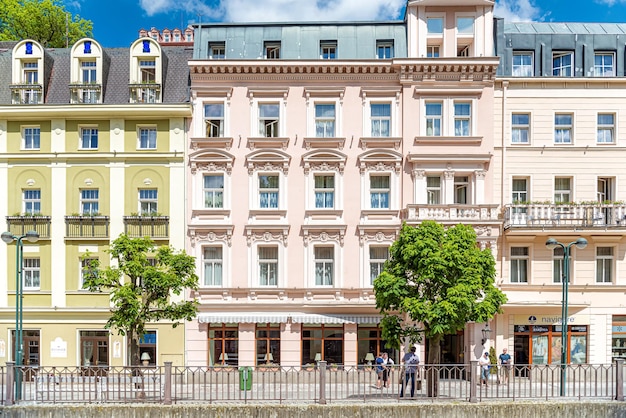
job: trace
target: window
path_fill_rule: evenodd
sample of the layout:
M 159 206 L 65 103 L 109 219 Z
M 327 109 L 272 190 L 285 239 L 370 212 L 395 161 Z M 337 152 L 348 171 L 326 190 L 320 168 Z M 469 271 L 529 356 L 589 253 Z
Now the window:
M 562 279 L 564 276 L 564 251 L 562 247 L 558 246 L 553 251 L 553 283 L 562 283 Z M 570 256 L 569 261 L 569 269 L 571 273 L 571 264 L 572 259 Z M 570 273 L 570 279 L 571 275 Z
M 427 48 L 427 57 L 430 58 L 438 58 L 440 55 L 440 46 L 438 45 L 428 45 Z
M 555 114 L 555 136 L 554 140 L 556 144 L 572 144 L 572 127 L 573 114 Z
M 529 144 L 530 114 L 526 113 L 512 113 L 512 123 L 511 142 L 514 144 Z
M 139 189 L 139 210 L 141 215 L 155 215 L 158 211 L 158 193 L 157 189 Z
M 457 17 L 456 21 L 457 25 L 457 57 L 468 57 L 473 55 L 473 51 L 472 47 L 474 34 L 474 17 Z
M 36 127 L 23 128 L 23 149 L 40 149 L 40 128 Z
M 442 102 L 426 102 L 426 136 L 441 136 L 442 114 Z
M 430 17 L 432 18 L 427 18 L 427 32 L 430 36 L 432 34 L 439 35 L 443 34 L 443 18 L 441 17 Z
M 611 77 L 616 75 L 614 69 L 614 53 L 608 52 L 601 53 L 596 53 L 594 57 L 594 76 L 599 77 Z
M 156 79 L 156 64 L 155 60 L 139 60 L 140 82 L 143 83 L 155 83 Z
M 271 364 L 276 365 L 280 365 L 280 326 L 272 326 L 269 324 L 257 324 L 256 329 L 256 365 Z
M 337 41 L 320 41 L 320 59 L 337 59 Z
M 471 136 L 471 103 L 461 102 L 454 102 L 454 128 L 455 136 Z
M 179 33 L 174 33 L 173 38 L 174 36 L 174 42 L 180 42 L 181 40 L 181 34 Z
M 371 209 L 390 209 L 390 175 L 370 175 L 370 205 Z
M 343 364 L 344 344 L 344 330 L 343 326 L 334 326 L 322 324 L 320 325 L 303 327 L 302 332 L 302 361 L 303 365 L 314 365 L 318 358 L 325 361 L 329 364 Z
M 511 283 L 528 283 L 528 275 L 529 253 L 529 247 L 511 247 L 511 264 L 510 279 Z
M 278 205 L 279 195 L 279 175 L 259 175 L 259 204 L 260 208 L 269 209 L 276 209 L 280 206 Z
M 213 43 L 209 43 L 209 58 L 212 59 L 225 59 L 225 42 L 217 42 Z
M 259 284 L 261 286 L 277 286 L 278 266 L 278 247 L 274 246 L 269 247 L 258 247 Z
M 218 138 L 224 136 L 224 107 L 223 103 L 213 103 L 209 104 L 204 104 L 204 117 L 206 133 L 206 137 L 211 138 Z
M 359 365 L 364 364 L 370 365 L 374 363 L 366 359 L 367 355 L 371 353 L 374 358 L 382 351 L 387 351 L 389 354 L 389 358 L 394 360 L 395 364 L 400 364 L 398 350 L 388 348 L 385 340 L 382 339 L 382 331 L 380 327 L 371 327 L 359 325 L 357 333 L 358 357 L 357 361 Z
M 326 247 L 316 246 L 314 249 L 315 277 L 315 284 L 319 286 L 332 286 L 334 283 L 334 247 Z
M 99 189 L 85 189 L 80 191 L 81 200 L 80 204 L 81 208 L 81 216 L 93 216 L 99 213 Z
M 144 334 L 140 336 L 139 341 L 139 350 L 140 356 L 147 352 L 149 359 L 147 365 L 150 366 L 156 366 L 157 356 L 157 350 L 156 352 L 157 344 L 157 336 L 156 331 L 145 331 Z
M 81 357 L 81 365 L 86 366 L 107 366 L 109 363 L 108 358 L 109 352 L 108 348 L 109 332 L 108 330 L 104 331 L 80 331 Z
M 265 58 L 268 59 L 280 59 L 280 55 L 281 43 L 280 41 L 273 41 L 269 42 L 265 42 L 264 48 L 265 52 Z
M 371 130 L 371 137 L 390 137 L 391 117 L 391 103 L 371 103 L 370 106 Z
M 473 35 L 474 33 L 474 18 L 472 17 L 458 17 L 457 20 L 457 30 L 458 34 L 467 35 Z
M 224 202 L 223 203 L 224 187 L 224 174 L 212 174 L 210 175 L 205 175 L 203 178 L 203 182 L 204 208 L 223 208 Z
M 203 253 L 203 286 L 222 286 L 223 264 L 222 246 L 212 246 L 210 247 L 205 247 Z
M 571 202 L 571 178 L 563 177 L 556 177 L 555 180 L 555 186 L 554 203 L 566 203 Z
M 84 283 L 89 279 L 97 277 L 97 270 L 95 270 L 94 263 L 98 262 L 98 257 L 84 257 L 80 259 L 80 280 L 79 284 L 78 289 L 84 289 Z
M 429 176 L 426 178 L 427 186 L 427 201 L 429 205 L 437 205 L 441 204 L 441 176 Z
M 156 149 L 157 132 L 155 128 L 140 128 L 139 133 L 139 149 Z
M 91 61 L 81 61 L 81 68 L 82 80 L 81 80 L 84 84 L 95 83 L 97 82 L 97 72 L 96 61 L 95 60 Z
M 210 366 L 219 365 L 225 365 L 238 366 L 238 331 L 237 327 L 228 327 L 223 324 L 219 325 L 209 325 L 208 333 L 209 357 L 208 362 Z
M 260 103 L 258 107 L 259 109 L 259 135 L 262 137 L 279 137 L 279 125 L 280 105 L 277 103 Z
M 515 203 L 528 202 L 528 193 L 527 189 L 528 189 L 527 179 L 523 178 L 514 178 L 512 181 L 512 201 L 515 205 Z
M 512 74 L 513 76 L 522 77 L 530 77 L 534 76 L 533 53 L 531 52 L 513 52 Z
M 41 214 L 41 192 L 38 188 L 33 190 L 23 190 L 23 211 L 24 215 L 37 215 Z
M 315 103 L 315 127 L 316 137 L 321 138 L 331 138 L 335 137 L 335 120 L 336 122 L 335 104 L 329 103 Z
M 562 77 L 571 77 L 573 74 L 572 70 L 573 58 L 573 52 L 554 52 L 553 55 L 553 76 Z
M 394 57 L 394 45 L 393 40 L 388 40 L 382 41 L 378 40 L 376 43 L 377 53 L 377 59 L 390 59 Z
M 468 191 L 469 187 L 469 178 L 466 176 L 454 176 L 454 204 L 469 204 L 469 195 Z
M 615 133 L 615 114 L 611 113 L 599 113 L 597 116 L 597 143 L 614 143 Z
M 165 43 L 166 41 L 166 43 L 170 41 L 170 34 L 167 33 L 163 35 L 163 39 Z
M 314 179 L 315 183 L 315 209 L 330 209 L 334 208 L 334 196 L 335 192 L 334 175 L 315 175 Z
M 23 286 L 25 290 L 36 290 L 40 288 L 40 258 L 23 258 L 23 269 L 22 273 L 23 277 Z
M 371 246 L 369 248 L 370 281 L 370 285 L 373 285 L 373 281 L 381 274 L 384 268 L 384 263 L 388 260 L 389 256 L 389 247 Z
M 596 247 L 596 283 L 612 283 L 613 279 L 613 247 Z
M 80 148 L 83 149 L 98 149 L 98 128 L 81 128 L 80 133 L 81 137 L 81 141 Z
M 23 62 L 22 69 L 23 67 L 23 82 L 26 84 L 38 84 L 38 62 Z

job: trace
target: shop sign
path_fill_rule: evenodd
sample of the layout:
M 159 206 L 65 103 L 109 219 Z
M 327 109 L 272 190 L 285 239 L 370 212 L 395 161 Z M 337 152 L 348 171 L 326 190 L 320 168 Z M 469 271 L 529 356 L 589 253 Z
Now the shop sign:
M 514 315 L 515 325 L 523 325 L 542 326 L 559 325 L 562 323 L 561 319 L 561 315 L 535 315 L 532 314 L 528 315 Z M 568 325 L 590 325 L 590 315 L 572 315 L 568 317 Z

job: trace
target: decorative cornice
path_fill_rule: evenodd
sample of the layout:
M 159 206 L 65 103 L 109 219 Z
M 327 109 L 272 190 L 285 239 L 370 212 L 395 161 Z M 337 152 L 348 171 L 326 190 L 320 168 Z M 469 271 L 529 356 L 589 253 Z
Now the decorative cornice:
M 190 164 L 191 168 L 191 174 L 195 175 L 198 171 L 203 172 L 218 172 L 223 171 L 230 175 L 232 172 L 232 162 L 193 162 L 193 160 Z
M 189 231 L 191 244 L 192 247 L 196 247 L 197 244 L 203 242 L 226 242 L 230 248 L 232 245 L 232 240 L 233 226 L 225 226 L 215 225 L 206 228 L 211 230 L 206 233 L 200 233 L 196 230 L 192 229 Z
M 281 226 L 263 226 L 247 225 L 245 228 L 247 243 L 250 247 L 254 242 L 261 241 L 267 242 L 274 241 L 280 241 L 286 247 L 288 243 L 289 225 Z
M 343 246 L 346 229 L 346 225 L 342 225 L 332 226 L 334 225 L 321 226 L 303 225 L 302 228 L 303 234 L 304 246 L 307 247 L 310 242 L 322 242 L 334 241 Z
M 393 171 L 397 174 L 400 174 L 402 165 L 402 161 L 398 161 L 382 162 L 383 161 L 375 162 L 361 161 L 359 168 L 362 175 L 369 171 Z
M 362 247 L 365 244 L 370 241 L 374 241 L 378 243 L 387 242 L 392 242 L 396 240 L 398 236 L 399 232 L 399 228 L 387 229 L 379 228 L 378 230 L 374 230 L 369 228 L 363 228 L 359 227 L 359 240 Z
M 304 174 L 307 175 L 312 171 L 335 171 L 339 173 L 339 174 L 343 174 L 345 166 L 345 161 L 331 162 L 324 162 L 314 163 L 306 161 L 303 163 Z
M 247 166 L 249 175 L 251 175 L 256 171 L 279 171 L 286 175 L 289 169 L 289 161 L 285 161 L 281 163 L 275 163 L 259 161 L 248 161 Z

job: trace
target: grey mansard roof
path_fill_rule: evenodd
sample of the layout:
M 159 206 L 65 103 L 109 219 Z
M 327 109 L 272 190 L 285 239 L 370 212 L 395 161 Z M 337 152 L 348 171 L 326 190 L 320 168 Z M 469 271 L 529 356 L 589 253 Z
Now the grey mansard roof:
M 626 34 L 626 23 L 592 23 L 570 22 L 538 22 L 508 23 L 504 23 L 504 32 L 508 34 L 518 33 L 523 34 L 594 34 L 598 35 L 605 34 Z
M 189 102 L 189 88 L 190 84 L 188 62 L 192 57 L 192 48 L 174 47 L 162 47 L 162 103 L 184 103 Z M 128 104 L 130 100 L 129 84 L 130 80 L 130 50 L 126 48 L 103 48 L 103 77 L 102 90 L 103 104 Z M 70 104 L 70 73 L 71 49 L 65 48 L 53 48 L 45 50 L 44 61 L 44 104 Z M 12 50 L 17 42 L 0 42 L 0 105 L 11 104 L 11 92 L 10 87 L 11 81 Z

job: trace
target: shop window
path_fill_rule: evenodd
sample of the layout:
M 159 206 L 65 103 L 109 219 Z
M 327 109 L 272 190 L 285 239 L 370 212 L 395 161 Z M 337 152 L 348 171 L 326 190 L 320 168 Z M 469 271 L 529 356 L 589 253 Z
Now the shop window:
M 214 325 L 213 324 L 209 326 L 208 335 L 208 342 L 209 346 L 208 355 L 209 355 L 208 362 L 209 366 L 223 366 L 227 365 L 234 366 L 238 366 L 238 330 L 236 326 L 229 327 L 224 324 Z
M 142 364 L 150 366 L 156 366 L 157 354 L 157 336 L 156 331 L 147 331 L 139 338 L 139 351 Z M 143 363 L 145 361 L 147 361 L 147 364 Z M 147 356 L 145 355 L 147 352 Z
M 256 365 L 271 364 L 276 365 L 280 365 L 280 327 L 269 324 L 257 324 L 256 333 Z
M 374 364 L 374 360 L 371 360 L 371 357 L 375 358 L 383 351 L 387 352 L 389 356 L 393 360 L 395 364 L 399 364 L 399 354 L 397 350 L 389 348 L 386 348 L 386 341 L 382 339 L 382 331 L 380 327 L 375 327 L 359 326 L 357 333 L 358 358 L 357 359 L 359 365 L 363 365 Z
M 625 359 L 626 357 L 626 315 L 614 315 L 612 322 L 612 342 L 611 346 L 612 350 L 612 356 L 613 360 L 620 358 Z
M 519 365 L 530 364 L 561 364 L 562 342 L 561 325 L 515 325 L 514 344 L 515 344 L 514 363 Z M 567 363 L 580 364 L 587 363 L 588 356 L 587 352 L 588 342 L 588 325 L 569 325 L 567 333 L 569 344 L 567 355 Z
M 314 364 L 318 361 L 323 360 L 329 364 L 343 364 L 344 340 L 343 341 L 344 331 L 343 326 L 332 326 L 323 324 L 316 326 L 309 326 L 303 327 L 302 334 L 302 364 Z

